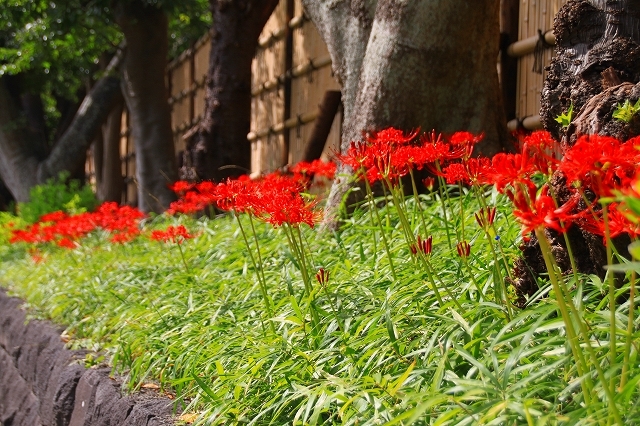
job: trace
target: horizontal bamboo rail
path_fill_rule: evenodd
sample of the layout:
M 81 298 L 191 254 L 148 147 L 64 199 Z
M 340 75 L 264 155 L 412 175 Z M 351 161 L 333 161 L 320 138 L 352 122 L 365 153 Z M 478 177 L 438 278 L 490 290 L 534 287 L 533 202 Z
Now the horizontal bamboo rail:
M 297 126 L 309 123 L 315 120 L 318 116 L 318 111 L 315 111 L 303 114 L 290 118 L 285 121 L 255 132 L 250 132 L 247 136 L 247 140 L 251 142 L 271 134 L 279 133 Z
M 329 55 L 314 59 L 310 59 L 305 63 L 297 66 L 280 75 L 277 77 L 262 83 L 259 86 L 252 90 L 252 96 L 258 96 L 263 93 L 274 89 L 283 84 L 287 79 L 301 77 L 315 70 L 331 65 L 332 61 Z
M 204 87 L 206 80 L 206 74 L 200 80 L 196 81 L 187 89 L 182 90 L 177 94 L 169 98 L 168 101 L 170 106 L 195 93 L 200 88 Z
M 539 114 L 534 116 L 529 116 L 522 119 L 523 120 L 514 119 L 508 122 L 507 125 L 508 130 L 512 132 L 516 130 L 521 127 L 527 130 L 537 130 L 542 129 L 542 125 L 541 120 Z
M 293 29 L 300 28 L 308 19 L 306 15 L 302 14 L 291 19 L 286 27 L 282 27 L 271 33 L 259 39 L 258 43 L 259 47 L 264 49 L 268 47 L 275 42 L 283 39 L 286 35 L 288 29 Z
M 522 40 L 520 40 L 508 46 L 507 50 L 507 54 L 511 57 L 518 58 L 534 52 L 537 45 L 541 37 L 536 35 L 537 36 L 532 36 Z M 550 30 L 543 33 L 544 41 L 547 45 L 555 45 L 556 40 L 553 32 Z

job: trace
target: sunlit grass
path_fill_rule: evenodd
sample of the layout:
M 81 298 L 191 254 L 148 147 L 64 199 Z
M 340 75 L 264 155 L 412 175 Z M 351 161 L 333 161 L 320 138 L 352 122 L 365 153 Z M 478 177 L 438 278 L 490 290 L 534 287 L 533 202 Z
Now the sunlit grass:
M 490 248 L 498 242 L 486 238 L 472 215 L 482 207 L 466 192 L 461 199 L 465 215 L 443 214 L 439 201 L 423 197 L 426 228 L 419 233 L 433 236 L 433 253 L 429 256 L 440 287 L 449 289 L 458 304 L 446 297 L 443 306 L 403 238 L 400 221 L 393 207 L 378 208 L 396 273 L 395 279 L 378 228 L 365 208 L 356 212 L 337 233 L 320 233 L 302 226 L 312 266 L 331 272 L 325 291 L 317 291 L 312 305 L 308 304 L 297 257 L 291 252 L 283 231 L 264 224 L 255 225 L 274 317 L 267 317 L 259 284 L 237 222 L 229 216 L 200 220 L 160 217 L 145 225 L 155 229 L 182 222 L 196 237 L 182 244 L 186 269 L 177 246 L 141 237 L 125 245 L 110 244 L 105 235 L 93 234 L 75 250 L 53 249 L 45 251 L 44 260 L 37 264 L 20 248 L 2 248 L 2 285 L 26 300 L 32 315 L 66 325 L 71 347 L 84 347 L 106 353 L 115 370 L 125 375 L 131 390 L 153 381 L 185 403 L 187 412 L 198 413 L 198 424 L 338 424 L 351 425 L 396 424 L 607 424 L 607 408 L 599 401 L 587 406 L 580 385 L 583 378 L 578 375 L 553 293 L 547 291 L 525 309 L 515 309 L 511 316 L 494 297 L 498 268 L 506 275 L 504 264 L 495 259 Z M 606 290 L 596 278 L 582 277 L 570 283 L 575 300 L 591 330 L 597 357 L 608 358 L 608 342 L 601 340 L 609 330 Z M 628 425 L 640 418 L 639 398 L 638 331 L 634 331 L 628 383 L 616 393 L 616 401 Z M 497 206 L 496 230 L 509 263 L 519 254 L 520 229 L 511 216 L 508 203 L 495 193 L 488 193 L 489 204 Z M 462 222 L 472 249 L 467 268 L 448 241 L 447 229 L 460 229 Z M 406 199 L 407 219 L 416 230 L 422 224 L 412 199 Z M 617 319 L 626 326 L 628 305 L 618 306 Z M 311 309 L 320 317 L 312 329 Z M 604 373 L 619 374 L 618 364 Z M 597 394 L 603 393 L 593 373 Z M 450 205 L 460 206 L 458 197 Z

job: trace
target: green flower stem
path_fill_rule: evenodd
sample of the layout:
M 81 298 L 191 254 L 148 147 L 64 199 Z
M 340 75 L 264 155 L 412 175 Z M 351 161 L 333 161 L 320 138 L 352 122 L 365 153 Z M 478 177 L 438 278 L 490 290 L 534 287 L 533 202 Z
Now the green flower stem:
M 581 382 L 587 408 L 591 403 L 591 397 L 593 386 L 590 376 L 587 373 L 588 369 L 586 361 L 582 352 L 571 314 L 565 298 L 565 293 L 561 288 L 565 282 L 560 283 L 555 266 L 555 263 L 551 255 L 551 249 L 543 229 L 537 228 L 535 234 L 538 240 L 545 264 L 549 274 L 549 278 L 557 298 L 558 306 L 560 311 L 566 328 L 569 345 L 575 358 L 578 375 L 584 378 Z
M 404 197 L 399 197 L 397 193 L 394 189 L 389 179 L 385 177 L 385 183 L 389 186 L 393 201 L 395 207 L 398 214 L 405 238 L 406 241 L 409 246 L 416 241 L 415 239 L 411 225 L 409 223 L 404 211 L 403 205 L 400 200 L 400 199 Z
M 188 266 L 183 252 L 182 247 L 180 242 L 177 242 L 177 244 L 181 257 L 183 264 L 187 273 L 190 274 L 190 271 Z
M 475 278 L 475 276 L 472 271 L 469 265 L 467 257 L 461 256 L 462 260 L 468 275 L 470 276 L 472 282 L 478 291 L 479 292 L 480 302 L 484 297 L 484 295 L 481 287 Z
M 381 235 L 384 247 L 387 254 L 392 275 L 395 281 L 397 281 L 397 276 L 393 262 L 388 243 L 382 224 L 377 208 L 375 206 L 375 202 L 371 188 L 369 183 L 365 178 L 365 185 L 368 197 L 371 203 L 371 208 L 374 212 L 379 226 L 381 231 Z
M 616 334 L 617 330 L 616 323 L 616 290 L 614 278 L 614 274 L 610 271 L 608 271 L 607 276 L 609 306 L 610 314 L 609 323 L 610 328 L 609 349 L 610 365 L 613 369 L 616 364 L 617 357 Z M 605 236 L 606 246 L 607 265 L 613 265 L 613 257 L 611 247 L 613 243 L 610 237 L 610 230 L 608 220 L 608 212 L 606 206 L 603 206 L 604 238 Z M 610 384 L 610 390 L 615 388 L 616 375 L 611 373 Z
M 436 276 L 430 263 L 428 256 L 423 253 L 419 251 L 421 260 L 424 266 L 427 273 L 427 276 L 433 288 L 437 298 L 441 306 L 444 306 L 443 300 L 439 291 L 438 285 L 435 281 L 434 277 Z M 441 283 L 447 294 L 461 312 L 465 312 L 465 310 L 451 291 L 448 286 Z
M 623 424 L 621 417 L 616 405 L 612 389 L 607 385 L 607 381 L 596 354 L 590 342 L 588 330 L 578 311 L 575 306 L 564 281 L 559 281 L 558 276 L 551 253 L 551 248 L 542 229 L 539 228 L 534 231 L 539 242 L 542 254 L 549 273 L 549 277 L 553 288 L 556 293 L 558 303 L 566 328 L 570 346 L 575 357 L 579 375 L 583 377 L 581 384 L 584 390 L 585 404 L 589 407 L 589 402 L 592 395 L 593 385 L 590 377 L 587 373 L 587 364 L 579 344 L 578 338 L 574 326 L 573 317 L 579 327 L 581 336 L 585 344 L 593 365 L 595 367 L 598 377 L 609 403 L 608 406 L 610 414 L 615 420 L 617 424 Z
M 255 227 L 253 219 L 253 216 L 250 214 L 248 214 L 251 227 L 253 238 L 256 245 L 256 252 L 258 260 L 258 264 L 260 265 L 259 271 L 262 276 L 262 279 L 265 284 L 265 289 L 266 287 L 266 280 L 264 274 L 264 268 L 262 267 L 263 263 L 261 253 L 259 241 L 257 237 L 257 233 Z
M 309 302 L 309 309 L 312 320 L 312 334 L 316 337 L 317 328 L 320 322 L 320 318 L 313 304 L 314 300 L 313 285 L 312 287 L 303 241 L 302 234 L 299 227 L 293 227 L 285 223 L 285 229 L 289 230 L 294 247 L 295 252 L 298 254 L 302 276 L 308 296 Z M 296 241 L 296 236 L 298 237 L 298 241 Z M 297 231 L 294 233 L 293 228 Z
M 414 198 L 416 207 L 418 210 L 422 226 L 423 232 L 427 233 L 427 228 L 423 210 L 422 205 L 420 201 L 413 171 L 413 169 L 409 169 L 413 193 Z
M 632 273 L 630 281 L 628 317 L 626 338 L 624 348 L 624 356 L 619 389 L 622 390 L 625 386 L 628 380 L 630 365 L 630 359 L 631 347 L 633 342 L 635 301 L 635 294 L 637 275 L 635 269 Z
M 460 225 L 461 223 L 460 230 L 459 241 L 465 241 L 465 213 L 464 204 L 463 189 L 462 184 L 460 181 L 458 184 L 459 189 L 460 213 Z
M 308 296 L 312 298 L 312 294 L 313 288 L 311 282 L 303 241 L 302 234 L 299 227 L 292 227 L 287 224 L 286 226 L 288 227 L 292 235 L 294 243 L 295 244 L 300 257 L 301 270 L 304 282 L 308 292 Z M 297 242 L 295 237 L 299 237 L 298 238 Z M 295 228 L 295 232 L 293 231 Z
M 272 320 L 271 320 L 274 316 L 269 299 L 266 283 L 262 274 L 262 262 L 258 266 L 248 241 L 247 236 L 238 214 L 234 213 L 246 246 L 251 261 L 257 276 L 264 302 L 266 311 L 269 317 L 269 322 L 272 333 L 276 335 L 276 330 Z M 254 239 L 257 241 L 254 228 L 253 235 L 254 233 Z M 255 248 L 259 253 L 259 246 Z
M 499 265 L 499 260 L 498 255 L 493 244 L 493 239 L 487 228 L 485 228 L 484 232 L 490 247 L 491 252 L 494 260 L 495 267 L 495 271 L 497 275 L 498 284 L 495 287 L 495 293 L 496 301 L 501 301 L 507 309 L 506 316 L 507 322 L 511 321 L 511 318 L 513 318 L 512 306 L 508 296 L 505 280 L 501 272 Z
M 447 204 L 451 203 L 445 203 L 445 196 L 448 202 L 449 200 L 448 192 L 446 189 L 446 183 L 440 174 L 441 170 L 440 164 L 438 160 L 434 163 L 438 173 L 438 190 L 440 197 L 444 219 L 445 230 L 448 243 L 450 250 L 453 250 L 453 246 L 450 233 L 448 220 L 447 213 Z
M 510 279 L 513 278 L 511 274 L 511 268 L 508 260 L 500 240 L 498 240 L 497 244 L 499 249 L 502 261 L 507 275 Z M 481 188 L 476 185 L 473 185 L 474 190 L 476 198 L 483 209 L 489 209 L 487 204 L 484 195 L 479 192 Z M 494 223 L 489 224 L 489 228 L 497 237 L 499 234 Z M 485 229 L 485 233 L 487 233 L 488 237 L 492 241 L 493 236 Z M 506 298 L 506 291 L 505 296 Z

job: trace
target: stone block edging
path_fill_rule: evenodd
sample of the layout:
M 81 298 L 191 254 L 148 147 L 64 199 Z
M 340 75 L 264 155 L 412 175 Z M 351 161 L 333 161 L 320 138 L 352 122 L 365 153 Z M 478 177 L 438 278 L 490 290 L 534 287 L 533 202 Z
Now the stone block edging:
M 123 396 L 120 384 L 110 376 L 110 368 L 86 369 L 83 362 L 87 352 L 66 349 L 61 337 L 61 330 L 49 322 L 33 320 L 27 323 L 25 313 L 20 307 L 22 303 L 20 299 L 7 296 L 6 291 L 0 287 L 0 426 L 160 426 L 173 426 L 175 415 L 173 401 L 147 392 Z

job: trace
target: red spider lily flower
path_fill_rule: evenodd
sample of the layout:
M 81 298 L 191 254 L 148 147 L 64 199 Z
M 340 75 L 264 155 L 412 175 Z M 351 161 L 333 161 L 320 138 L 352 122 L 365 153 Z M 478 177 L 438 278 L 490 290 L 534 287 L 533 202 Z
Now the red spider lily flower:
M 314 210 L 316 203 L 305 201 L 301 195 L 291 196 L 282 193 L 274 192 L 271 197 L 262 199 L 256 207 L 255 211 L 256 217 L 276 227 L 286 224 L 297 228 L 302 222 L 313 228 L 319 219 L 319 213 Z
M 613 239 L 621 235 L 626 234 L 633 238 L 640 236 L 640 223 L 635 222 L 630 220 L 624 206 L 618 203 L 612 203 L 602 208 L 607 209 L 607 221 L 606 225 L 608 228 L 609 238 Z M 581 228 L 591 233 L 605 237 L 606 232 L 604 217 L 604 212 L 601 210 L 593 214 L 587 215 L 577 223 Z M 609 242 L 603 237 L 604 245 Z
M 195 184 L 190 182 L 184 181 L 177 181 L 168 187 L 177 194 L 183 194 L 189 191 L 193 188 L 194 188 Z
M 429 191 L 433 191 L 433 190 L 435 183 L 435 178 L 431 177 L 427 177 L 422 180 L 422 182 L 425 188 Z
M 372 166 L 373 154 L 369 149 L 367 144 L 363 142 L 350 141 L 350 146 L 345 154 L 338 154 L 338 159 L 344 164 L 352 168 L 353 170 L 358 171 L 362 168 L 366 168 Z
M 405 134 L 402 130 L 391 127 L 373 133 L 366 137 L 367 142 L 372 145 L 388 146 L 391 145 L 404 145 L 409 143 L 416 137 L 419 132 L 419 129 L 414 130 L 405 135 Z
M 171 203 L 167 212 L 167 213 L 172 215 L 177 213 L 190 214 L 200 211 L 213 204 L 214 200 L 211 194 L 204 194 L 198 191 L 192 191 L 185 192 L 179 200 Z
M 536 188 L 532 184 L 526 192 L 519 186 L 515 193 L 508 192 L 507 194 L 514 205 L 514 214 L 522 226 L 522 235 L 525 236 L 535 229 L 547 227 L 555 230 L 560 233 L 566 232 L 573 222 L 581 218 L 585 215 L 586 211 L 575 213 L 571 213 L 575 208 L 580 200 L 580 194 L 576 193 L 563 205 L 557 208 L 555 200 L 549 194 L 549 188 L 546 184 L 536 195 Z
M 29 244 L 36 244 L 40 242 L 39 236 L 38 236 L 37 232 L 33 232 L 33 227 L 29 227 L 23 230 L 17 229 L 12 230 L 10 239 L 9 240 L 10 243 L 13 244 L 21 242 Z
M 290 171 L 295 174 L 299 174 L 307 176 L 321 176 L 325 177 L 329 179 L 333 179 L 336 171 L 336 164 L 333 162 L 325 162 L 319 159 L 317 159 L 310 162 L 300 162 L 293 166 Z
M 430 234 L 429 237 L 425 240 L 423 240 L 418 234 L 417 243 L 417 249 L 427 256 L 431 254 L 431 250 L 433 249 L 433 238 Z
M 444 168 L 441 174 L 445 179 L 448 184 L 463 183 L 469 183 L 469 176 L 466 167 L 461 163 L 452 163 Z
M 475 214 L 475 218 L 480 227 L 486 230 L 494 223 L 496 212 L 496 207 L 483 207 Z
M 149 238 L 156 241 L 167 242 L 171 242 L 181 244 L 186 240 L 195 237 L 191 234 L 190 234 L 184 225 L 180 225 L 176 226 L 169 226 L 165 231 L 161 231 L 157 230 L 152 232 Z
M 467 181 L 471 184 L 476 185 L 493 184 L 490 172 L 491 168 L 491 161 L 485 157 L 478 157 L 476 158 L 470 158 L 465 161 L 464 164 L 467 171 Z
M 466 151 L 464 144 L 456 145 L 444 142 L 441 134 L 437 134 L 434 130 L 430 133 L 425 134 L 421 137 L 420 146 L 424 151 L 424 155 L 426 163 L 442 162 L 464 158 Z
M 640 161 L 640 153 L 631 142 L 622 143 L 613 137 L 595 135 L 581 136 L 574 145 L 565 152 L 563 159 L 558 168 L 566 177 L 568 183 L 576 183 L 580 186 L 590 187 L 597 194 L 603 196 L 610 196 L 615 191 L 622 187 L 628 186 L 635 175 L 637 165 Z
M 60 247 L 71 249 L 77 248 L 76 247 L 76 243 L 67 238 L 62 238 L 55 243 Z
M 548 131 L 535 131 L 530 134 L 525 136 L 521 139 L 522 145 L 521 151 L 526 163 L 534 168 L 534 170 L 546 175 L 551 175 L 556 168 L 560 161 L 555 157 L 560 145 L 556 142 Z
M 315 276 L 317 281 L 322 285 L 326 285 L 329 279 L 330 274 L 329 271 L 324 269 L 325 268 L 320 268 L 317 272 Z
M 168 214 L 173 215 L 177 213 L 190 214 L 198 212 L 203 210 L 209 206 L 215 204 L 216 200 L 216 184 L 210 181 L 205 181 L 195 184 L 184 183 L 177 189 L 180 189 L 180 199 L 171 203 L 167 212 Z
M 488 183 L 492 183 L 491 162 L 487 157 L 480 157 L 478 158 L 469 158 L 459 163 L 452 163 L 447 166 L 440 172 L 434 169 L 434 173 L 445 178 L 446 182 L 450 184 L 459 182 L 477 185 L 483 185 Z
M 510 186 L 514 187 L 518 184 L 528 181 L 529 177 L 535 170 L 534 165 L 527 160 L 531 157 L 520 154 L 498 153 L 491 158 L 491 166 L 487 171 L 488 180 L 494 183 L 497 191 L 503 193 L 506 186 Z
M 462 145 L 466 146 L 469 145 L 473 146 L 479 142 L 484 138 L 484 134 L 476 135 L 466 131 L 460 131 L 455 133 L 449 137 L 449 142 L 453 145 L 459 146 Z
M 300 194 L 301 186 L 294 178 L 273 173 L 266 176 L 262 179 L 253 183 L 250 189 L 250 197 L 249 202 L 253 213 L 257 218 L 275 226 L 286 224 L 296 227 L 304 222 L 312 228 L 319 219 L 319 214 L 314 210 L 316 203 L 312 201 L 308 201 Z
M 69 216 L 63 211 L 55 211 L 57 212 L 53 212 L 45 214 L 40 217 L 39 222 L 58 222 L 62 220 L 67 218 Z
M 458 255 L 462 258 L 468 258 L 470 254 L 471 246 L 467 241 L 463 241 L 458 243 L 457 243 L 456 247 Z
M 473 150 L 474 146 L 484 138 L 484 134 L 476 135 L 469 132 L 464 131 L 460 131 L 455 133 L 449 137 L 449 143 L 454 147 L 460 148 L 459 149 L 461 157 L 462 158 L 466 159 L 470 157 Z
M 36 223 L 24 230 L 13 230 L 10 242 L 25 242 L 34 244 L 54 242 L 62 247 L 71 248 L 77 246 L 73 241 L 83 237 L 92 232 L 97 228 L 101 228 L 114 234 L 125 234 L 129 240 L 139 233 L 138 224 L 140 219 L 146 215 L 136 209 L 128 206 L 119 207 L 117 203 L 109 202 L 102 204 L 94 213 L 87 212 L 74 215 L 68 215 L 62 212 L 56 212 L 45 215 L 41 218 L 41 222 Z M 117 238 L 124 239 L 123 235 Z
M 254 182 L 244 179 L 227 179 L 227 181 L 218 184 L 216 188 L 214 197 L 217 205 L 221 210 L 232 211 L 239 213 L 247 212 L 251 210 L 253 205 L 252 195 Z

